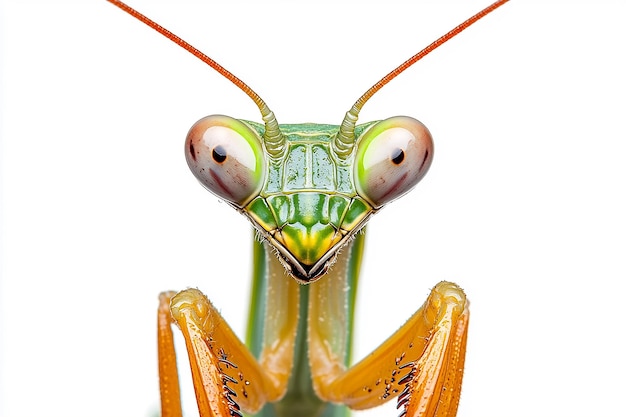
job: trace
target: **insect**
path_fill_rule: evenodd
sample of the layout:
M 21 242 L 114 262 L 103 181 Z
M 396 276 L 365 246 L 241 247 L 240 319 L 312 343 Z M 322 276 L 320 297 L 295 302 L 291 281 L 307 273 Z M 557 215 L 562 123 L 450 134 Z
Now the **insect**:
M 264 124 L 218 115 L 205 117 L 192 126 L 187 136 L 185 152 L 188 165 L 201 184 L 251 220 L 258 237 L 254 247 L 253 287 L 246 344 L 239 340 L 209 300 L 198 289 L 161 293 L 158 316 L 158 341 L 162 416 L 182 416 L 172 325 L 177 324 L 185 339 L 200 416 L 242 416 L 244 411 L 264 416 L 342 416 L 350 409 L 371 408 L 396 397 L 401 416 L 455 416 L 459 402 L 469 319 L 468 301 L 460 286 L 446 281 L 436 285 L 424 304 L 398 331 L 362 361 L 350 367 L 355 298 L 367 222 L 382 207 L 410 191 L 426 174 L 433 158 L 433 142 L 429 130 L 418 120 L 404 116 L 356 125 L 361 107 L 382 87 L 421 58 L 506 2 L 501 0 L 479 12 L 389 73 L 357 100 L 339 126 L 311 124 L 280 125 L 272 111 L 252 89 L 202 52 L 120 1 L 108 0 L 201 59 L 247 94 L 259 108 Z

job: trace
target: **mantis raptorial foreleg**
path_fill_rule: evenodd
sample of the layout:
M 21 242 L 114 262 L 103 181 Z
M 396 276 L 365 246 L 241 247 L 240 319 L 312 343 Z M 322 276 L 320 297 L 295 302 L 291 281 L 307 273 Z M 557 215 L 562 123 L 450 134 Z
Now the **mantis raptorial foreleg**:
M 192 372 L 192 377 L 200 414 L 204 416 L 230 416 L 239 414 L 240 407 L 248 412 L 256 412 L 267 402 L 277 401 L 285 394 L 293 363 L 294 347 L 298 322 L 298 284 L 292 280 L 285 281 L 284 276 L 274 274 L 268 278 L 268 292 L 273 314 L 269 316 L 265 328 L 269 339 L 276 342 L 264 346 L 258 361 L 237 336 L 208 299 L 197 289 L 184 290 L 177 294 L 170 292 L 161 294 L 158 321 L 158 327 L 161 398 L 163 416 L 182 416 L 177 380 L 176 359 L 171 330 L 171 325 L 174 321 L 184 336 Z M 274 258 L 268 262 L 279 264 L 278 260 Z
M 398 405 L 407 416 L 454 416 L 458 405 L 469 317 L 468 303 L 462 290 L 452 283 L 442 282 L 435 287 L 422 307 L 392 336 L 363 360 L 349 369 L 345 364 L 349 352 L 350 314 L 345 305 L 345 292 L 355 290 L 347 272 L 350 247 L 338 260 L 325 279 L 308 288 L 308 357 L 313 386 L 318 397 L 324 401 L 346 405 L 353 409 L 371 408 L 398 396 Z M 211 416 L 237 415 L 241 409 L 251 412 L 257 411 L 266 403 L 281 399 L 285 393 L 293 365 L 293 356 L 298 318 L 298 284 L 290 279 L 288 285 L 275 286 L 272 280 L 284 280 L 280 274 L 270 273 L 267 292 L 272 311 L 264 325 L 268 343 L 264 344 L 258 361 L 235 335 L 207 298 L 197 290 L 189 289 L 178 294 L 164 293 L 161 297 L 159 313 L 159 338 L 163 416 L 181 416 L 173 345 L 170 326 L 173 320 L 181 329 L 187 345 L 200 415 Z M 276 258 L 268 258 L 268 271 L 275 271 L 281 268 Z M 363 245 L 360 237 L 355 244 Z
M 334 330 L 334 323 L 326 321 L 310 321 L 309 326 L 309 337 L 311 370 L 315 389 L 318 396 L 326 401 L 345 404 L 354 409 L 367 409 L 381 404 L 389 399 L 400 395 L 398 407 L 405 407 L 409 416 L 420 415 L 428 409 L 427 415 L 455 415 L 460 393 L 469 317 L 468 303 L 462 290 L 454 284 L 442 281 L 432 291 L 426 302 L 407 322 L 386 341 L 360 362 L 346 370 L 339 355 L 332 348 L 332 341 L 328 337 Z M 326 280 L 311 288 L 309 316 L 314 318 L 327 308 L 326 301 L 336 281 Z

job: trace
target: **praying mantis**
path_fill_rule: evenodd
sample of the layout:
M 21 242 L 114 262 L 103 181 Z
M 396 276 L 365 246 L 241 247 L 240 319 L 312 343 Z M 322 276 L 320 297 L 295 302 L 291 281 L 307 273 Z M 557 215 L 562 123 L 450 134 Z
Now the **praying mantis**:
M 411 65 L 507 1 L 500 0 L 468 19 L 381 79 L 353 105 L 340 125 L 280 125 L 272 111 L 252 89 L 212 59 L 162 27 L 120 1 L 108 0 L 195 55 L 237 86 L 253 100 L 260 110 L 264 124 L 217 115 L 205 117 L 192 126 L 187 136 L 185 152 L 188 165 L 202 185 L 249 219 L 255 230 L 253 285 L 246 344 L 240 341 L 205 295 L 196 289 L 161 293 L 158 314 L 158 341 L 162 416 L 182 416 L 172 325 L 178 325 L 185 339 L 200 416 L 241 416 L 245 412 L 263 416 L 343 416 L 351 409 L 367 409 L 396 398 L 401 416 L 455 416 L 459 403 L 469 320 L 469 302 L 460 286 L 446 281 L 435 285 L 425 303 L 401 328 L 361 362 L 350 366 L 355 298 L 365 237 L 365 226 L 373 214 L 411 190 L 425 175 L 433 159 L 433 142 L 429 130 L 418 120 L 404 116 L 356 125 L 362 106 L 380 89 Z

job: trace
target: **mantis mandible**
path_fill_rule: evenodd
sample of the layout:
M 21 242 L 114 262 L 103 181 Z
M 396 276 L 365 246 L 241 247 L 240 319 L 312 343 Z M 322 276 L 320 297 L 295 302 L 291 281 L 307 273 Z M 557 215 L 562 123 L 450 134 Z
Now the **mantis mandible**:
M 158 314 L 159 367 L 162 416 L 182 416 L 172 325 L 177 324 L 185 339 L 200 416 L 242 416 L 244 411 L 262 416 L 342 416 L 350 409 L 367 409 L 396 398 L 401 416 L 455 416 L 459 403 L 469 319 L 469 304 L 462 289 L 449 281 L 435 285 L 426 301 L 404 325 L 362 361 L 350 367 L 355 298 L 367 222 L 380 208 L 410 191 L 426 174 L 433 158 L 432 135 L 420 121 L 403 115 L 356 126 L 360 109 L 381 88 L 411 65 L 507 1 L 500 0 L 473 16 L 400 65 L 364 93 L 346 114 L 341 125 L 298 124 L 280 125 L 272 111 L 254 91 L 226 69 L 183 40 L 120 1 L 108 0 L 195 55 L 237 86 L 255 102 L 261 113 L 264 124 L 219 115 L 207 116 L 194 124 L 186 137 L 185 152 L 188 165 L 202 185 L 251 220 L 257 237 L 254 247 L 252 293 L 246 343 L 241 342 L 205 295 L 196 289 L 161 293 Z

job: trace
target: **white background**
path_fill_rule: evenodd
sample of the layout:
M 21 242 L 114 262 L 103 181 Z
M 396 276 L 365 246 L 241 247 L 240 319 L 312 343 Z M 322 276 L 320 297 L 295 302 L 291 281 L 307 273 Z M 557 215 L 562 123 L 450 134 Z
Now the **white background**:
M 624 295 L 626 275 L 626 85 L 624 1 L 516 1 L 507 5 L 420 62 L 379 93 L 364 107 L 361 122 L 406 113 L 422 120 L 431 129 L 437 145 L 433 167 L 419 187 L 372 219 L 358 309 L 357 357 L 362 357 L 408 318 L 439 279 L 454 280 L 464 287 L 472 303 L 472 319 L 460 416 L 623 416 L 626 362 Z M 218 113 L 260 121 L 256 108 L 246 96 L 198 60 L 104 1 L 3 1 L 2 6 L 2 237 L 0 413 L 5 416 L 147 416 L 159 409 L 154 324 L 158 291 L 196 286 L 205 291 L 239 332 L 243 332 L 248 292 L 250 233 L 247 221 L 201 188 L 187 170 L 182 150 L 187 129 L 201 116 Z M 131 4 L 213 57 L 256 89 L 283 123 L 311 122 L 338 123 L 357 97 L 386 72 L 488 3 L 484 1 L 305 3 L 196 2 L 133 0 Z M 369 415 L 396 416 L 393 407 Z M 193 416 L 196 404 L 186 402 L 186 413 Z

